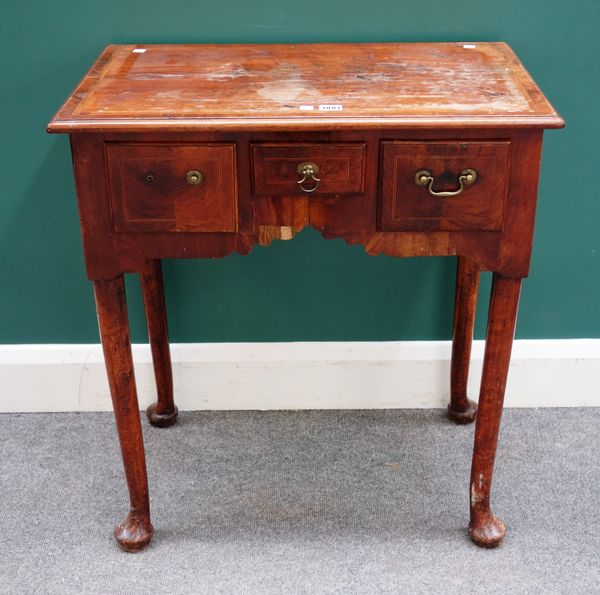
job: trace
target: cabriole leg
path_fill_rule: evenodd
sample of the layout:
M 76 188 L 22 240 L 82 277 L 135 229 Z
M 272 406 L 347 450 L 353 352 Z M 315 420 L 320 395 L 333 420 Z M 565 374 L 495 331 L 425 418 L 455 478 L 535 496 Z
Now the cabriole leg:
M 490 507 L 490 492 L 507 376 L 515 327 L 521 283 L 521 279 L 513 279 L 494 274 L 492 284 L 486 343 L 475 435 L 470 488 L 470 516 L 469 533 L 473 542 L 482 547 L 497 547 L 501 542 L 505 533 L 505 527 L 502 521 L 492 514 Z
M 121 547 L 127 551 L 137 551 L 142 549 L 152 540 L 153 528 L 150 519 L 148 485 L 141 423 L 136 388 L 131 349 L 124 280 L 122 275 L 108 281 L 94 281 L 94 286 L 99 325 L 115 418 L 130 497 L 130 511 L 126 518 L 115 528 L 114 535 Z
M 457 264 L 452 349 L 451 368 L 451 398 L 448 407 L 449 418 L 459 424 L 473 423 L 477 412 L 477 404 L 467 397 L 467 385 L 476 309 L 479 283 L 479 272 L 477 264 L 474 260 L 467 257 L 459 256 Z
M 172 369 L 169 345 L 168 330 L 161 263 L 159 259 L 148 261 L 140 275 L 142 291 L 147 321 L 148 332 L 152 355 L 158 398 L 157 402 L 148 407 L 147 414 L 149 421 L 153 426 L 162 427 L 172 426 L 177 420 L 178 410 L 174 403 Z

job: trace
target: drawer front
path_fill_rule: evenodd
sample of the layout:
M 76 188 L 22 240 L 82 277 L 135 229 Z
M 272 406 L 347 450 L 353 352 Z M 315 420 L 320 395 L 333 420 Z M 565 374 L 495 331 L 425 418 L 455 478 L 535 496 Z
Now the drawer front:
M 110 193 L 115 231 L 126 232 L 145 231 L 234 232 L 237 227 L 237 197 L 235 144 L 178 145 L 127 144 L 106 144 Z
M 384 141 L 382 145 L 382 172 L 380 186 L 380 229 L 388 231 L 401 230 L 425 231 L 430 230 L 502 230 L 506 198 L 509 162 L 509 141 L 474 141 L 404 142 Z
M 363 192 L 366 147 L 365 143 L 333 144 L 283 144 L 257 143 L 252 145 L 253 192 L 257 195 L 285 196 L 309 194 L 314 195 L 322 195 L 359 194 Z M 304 176 L 298 169 L 303 164 L 317 165 L 318 171 L 308 175 L 302 184 L 298 184 Z

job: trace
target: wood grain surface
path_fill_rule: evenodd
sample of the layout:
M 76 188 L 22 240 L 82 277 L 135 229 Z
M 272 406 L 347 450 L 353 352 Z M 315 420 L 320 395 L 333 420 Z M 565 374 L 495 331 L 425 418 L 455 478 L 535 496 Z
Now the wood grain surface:
M 159 130 L 206 130 L 276 128 L 342 128 L 516 126 L 554 128 L 563 126 L 562 121 L 509 47 L 503 43 L 380 43 L 366 44 L 230 45 L 127 45 L 107 47 L 98 60 L 49 125 L 50 132 L 105 130 L 138 130 L 143 127 Z

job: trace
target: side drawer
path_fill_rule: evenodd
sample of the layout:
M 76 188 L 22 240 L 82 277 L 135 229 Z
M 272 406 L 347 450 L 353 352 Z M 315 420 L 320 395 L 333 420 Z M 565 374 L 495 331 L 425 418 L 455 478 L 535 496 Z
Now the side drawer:
M 423 141 L 419 142 L 389 141 L 382 142 L 382 162 L 380 188 L 380 229 L 386 231 L 409 230 L 417 231 L 438 230 L 502 230 L 508 178 L 510 141 Z
M 115 230 L 126 232 L 147 231 L 232 232 L 237 230 L 236 152 L 234 144 L 172 145 L 108 143 L 105 147 L 109 178 L 109 189 Z
M 287 144 L 275 143 L 253 143 L 251 148 L 253 180 L 253 192 L 257 195 L 282 196 L 301 195 L 308 193 L 315 195 L 336 194 L 359 194 L 363 192 L 366 147 L 366 143 L 291 143 Z M 309 175 L 302 185 L 298 184 L 304 176 L 297 169 L 303 164 L 313 164 L 318 168 L 313 177 Z

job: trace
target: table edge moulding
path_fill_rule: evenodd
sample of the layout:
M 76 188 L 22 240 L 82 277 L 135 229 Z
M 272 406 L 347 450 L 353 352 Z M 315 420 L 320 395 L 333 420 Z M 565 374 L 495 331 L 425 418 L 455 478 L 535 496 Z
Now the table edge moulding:
M 254 245 L 268 246 L 275 239 L 290 239 L 306 225 L 317 229 L 325 237 L 362 245 L 368 254 L 393 256 L 457 256 L 457 267 L 448 416 L 457 423 L 476 422 L 471 474 L 469 535 L 476 545 L 495 548 L 504 539 L 505 525 L 490 510 L 491 483 L 522 278 L 529 274 L 543 131 L 565 125 L 511 49 L 501 42 L 446 43 L 147 45 L 109 45 L 48 125 L 48 132 L 70 135 L 86 269 L 94 287 L 101 338 L 130 498 L 130 512 L 114 531 L 117 541 L 127 552 L 143 549 L 152 538 L 146 465 L 129 334 L 124 273 L 137 273 L 140 277 L 159 398 L 146 412 L 153 427 L 171 426 L 176 418 L 161 261 L 166 258 L 212 258 L 249 253 Z M 467 396 L 467 382 L 480 270 L 493 272 L 482 379 L 478 405 Z

